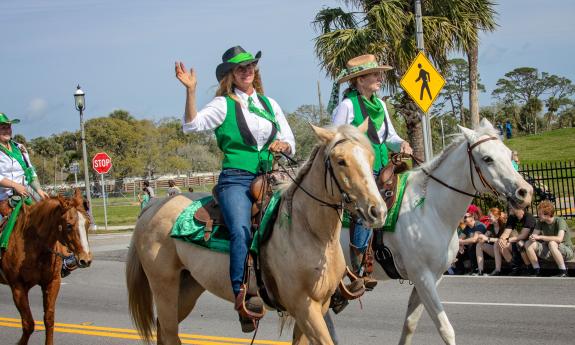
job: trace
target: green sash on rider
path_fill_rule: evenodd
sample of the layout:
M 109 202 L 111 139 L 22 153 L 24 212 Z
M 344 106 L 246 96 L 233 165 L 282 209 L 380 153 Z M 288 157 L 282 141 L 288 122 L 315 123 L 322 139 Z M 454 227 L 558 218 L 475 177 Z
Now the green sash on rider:
M 21 199 L 16 205 L 10 215 L 7 223 L 3 231 L 0 236 L 0 248 L 5 249 L 7 248 L 9 238 L 12 232 L 23 203 L 30 205 L 32 204 L 32 199 L 28 197 L 27 198 Z
M 0 248 L 6 249 L 7 247 L 9 238 L 12 232 L 23 203 L 30 205 L 32 202 L 31 198 L 27 197 L 19 200 L 10 215 L 8 220 L 0 237 Z M 34 172 L 33 168 L 26 163 L 22 153 L 15 143 L 10 139 L 11 151 L 7 150 L 3 145 L 0 145 L 0 148 L 5 154 L 14 159 L 19 163 L 23 170 L 25 175 L 26 184 L 30 185 L 34 179 Z
M 0 145 L 0 148 L 4 153 L 18 162 L 22 168 L 24 172 L 27 185 L 30 185 L 34 179 L 34 172 L 33 168 L 26 163 L 22 153 L 14 141 L 10 140 L 11 150 L 7 150 L 3 145 Z

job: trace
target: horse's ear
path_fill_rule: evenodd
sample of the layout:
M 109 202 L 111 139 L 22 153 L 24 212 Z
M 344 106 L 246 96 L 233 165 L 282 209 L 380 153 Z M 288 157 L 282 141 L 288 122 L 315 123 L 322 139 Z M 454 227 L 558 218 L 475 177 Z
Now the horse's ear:
M 365 119 L 359 127 L 358 125 L 358 129 L 363 133 L 367 133 L 369 126 L 369 117 L 366 117 Z
M 81 192 L 79 188 L 76 188 L 75 191 L 73 198 L 75 206 L 79 206 L 83 204 L 83 197 Z
M 472 130 L 462 126 L 458 125 L 458 127 L 465 137 L 468 142 L 472 142 L 476 141 L 477 136 L 475 132 L 475 131 Z
M 58 194 L 56 197 L 56 198 L 60 204 L 63 208 L 68 208 L 69 206 L 69 201 L 64 197 Z
M 325 143 L 328 143 L 332 141 L 336 134 L 336 133 L 330 130 L 315 126 L 310 123 L 310 125 L 316 136 L 319 140 Z
M 492 124 L 487 118 L 483 118 L 480 123 L 480 127 L 483 128 L 494 129 L 493 125 Z

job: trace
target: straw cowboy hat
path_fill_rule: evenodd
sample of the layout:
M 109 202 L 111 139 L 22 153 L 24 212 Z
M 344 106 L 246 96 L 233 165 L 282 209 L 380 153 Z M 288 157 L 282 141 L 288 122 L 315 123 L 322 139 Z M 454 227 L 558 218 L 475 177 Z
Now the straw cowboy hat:
M 393 68 L 388 65 L 379 65 L 377 61 L 375 56 L 371 54 L 367 54 L 352 58 L 347 62 L 346 67 L 340 74 L 337 79 L 338 84 L 348 81 L 353 78 L 363 75 L 375 72 L 391 70 Z
M 217 66 L 216 71 L 216 77 L 219 83 L 224 77 L 224 76 L 238 66 L 243 66 L 248 65 L 255 62 L 257 64 L 261 56 L 261 51 L 255 54 L 255 58 L 251 53 L 246 52 L 241 46 L 236 46 L 226 50 L 222 56 L 222 63 Z

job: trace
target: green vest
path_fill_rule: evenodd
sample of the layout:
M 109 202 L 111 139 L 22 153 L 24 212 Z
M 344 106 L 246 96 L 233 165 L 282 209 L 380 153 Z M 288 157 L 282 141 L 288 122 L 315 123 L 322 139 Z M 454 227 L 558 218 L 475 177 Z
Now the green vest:
M 371 144 L 375 154 L 374 166 L 373 168 L 375 172 L 379 172 L 384 167 L 388 164 L 388 150 L 385 141 L 387 139 L 388 129 L 386 120 L 384 117 L 385 133 L 384 138 L 382 142 L 380 142 L 378 134 L 374 124 L 370 119 L 367 133 L 366 134 Z M 352 101 L 354 114 L 354 118 L 351 124 L 356 127 L 361 125 L 368 114 L 362 99 L 359 95 L 355 96 L 351 96 L 348 98 Z M 383 115 L 387 118 L 387 112 Z
M 224 155 L 222 163 L 222 169 L 230 168 L 244 170 L 256 174 L 262 172 L 270 171 L 272 167 L 273 155 L 269 150 L 269 146 L 275 138 L 277 134 L 276 126 L 272 126 L 272 131 L 268 140 L 261 150 L 258 150 L 256 140 L 253 136 L 248 127 L 239 102 L 234 101 L 231 97 L 226 96 L 227 108 L 226 116 L 223 123 L 215 130 L 215 133 L 218 146 Z M 266 97 L 258 94 L 257 96 L 263 106 L 270 114 L 274 114 L 271 105 Z

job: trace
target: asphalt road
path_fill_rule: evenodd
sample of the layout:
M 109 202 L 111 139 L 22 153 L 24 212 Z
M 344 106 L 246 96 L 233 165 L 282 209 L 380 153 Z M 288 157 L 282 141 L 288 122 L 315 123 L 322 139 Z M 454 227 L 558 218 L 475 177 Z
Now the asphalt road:
M 572 327 L 575 316 L 575 278 L 447 277 L 441 283 L 439 291 L 456 334 L 458 344 L 575 344 L 575 331 Z M 93 236 L 89 239 L 96 257 L 91 268 L 76 271 L 64 280 L 59 297 L 56 312 L 57 329 L 54 343 L 63 345 L 92 344 L 141 344 L 128 316 L 124 276 L 124 261 L 130 234 L 109 235 Z M 411 287 L 407 284 L 389 281 L 380 283 L 374 291 L 366 294 L 359 303 L 355 302 L 335 318 L 341 344 L 361 345 L 368 344 L 398 344 L 407 302 Z M 249 344 L 248 336 L 242 333 L 231 304 L 205 293 L 192 313 L 179 327 L 184 344 L 214 345 Z M 1 285 L 0 290 L 0 344 L 15 344 L 20 337 L 19 314 L 13 305 L 9 288 Z M 261 323 L 255 344 L 289 344 L 291 332 L 289 326 L 280 336 L 278 317 L 270 311 Z M 444 344 L 429 317 L 425 312 L 414 337 L 414 344 Z M 30 293 L 35 320 L 42 321 L 42 308 L 40 290 L 36 288 Z M 29 344 L 43 344 L 43 330 L 38 325 Z

